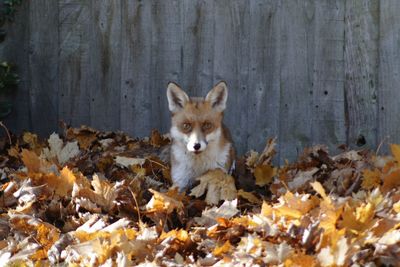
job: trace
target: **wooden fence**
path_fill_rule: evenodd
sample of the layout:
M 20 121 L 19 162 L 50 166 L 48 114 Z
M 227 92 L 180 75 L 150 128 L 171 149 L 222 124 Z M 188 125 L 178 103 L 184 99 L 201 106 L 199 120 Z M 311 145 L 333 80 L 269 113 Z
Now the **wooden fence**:
M 8 37 L 0 46 L 0 59 L 16 63 L 22 80 L 18 92 L 13 98 L 15 109 L 5 122 L 15 131 L 26 129 L 45 135 L 58 129 L 58 121 L 63 120 L 75 126 L 83 124 L 106 130 L 123 130 L 134 136 L 147 136 L 153 127 L 165 133 L 169 128 L 169 115 L 166 97 L 166 85 L 169 80 L 177 82 L 192 95 L 204 95 L 218 80 L 226 80 L 230 90 L 225 120 L 232 133 L 240 154 L 250 149 L 261 150 L 267 137 L 278 137 L 278 159 L 293 159 L 307 146 L 314 144 L 327 144 L 333 151 L 338 144 L 375 148 L 382 142 L 400 142 L 400 1 L 394 0 L 175 0 L 57 0 L 24 0 L 14 22 L 8 26 Z

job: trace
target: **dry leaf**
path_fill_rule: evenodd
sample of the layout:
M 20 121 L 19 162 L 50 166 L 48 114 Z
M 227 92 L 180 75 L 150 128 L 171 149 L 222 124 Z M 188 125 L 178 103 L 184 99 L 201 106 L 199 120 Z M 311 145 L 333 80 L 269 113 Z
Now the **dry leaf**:
M 376 188 L 380 185 L 381 181 L 381 176 L 382 176 L 381 172 L 377 169 L 373 170 L 369 170 L 367 169 L 363 171 L 363 178 L 361 186 L 365 189 L 369 190 L 375 188 Z
M 254 171 L 254 175 L 256 179 L 256 185 L 260 186 L 264 186 L 272 182 L 273 178 L 277 173 L 277 169 L 270 165 L 268 164 L 266 165 L 262 164 L 264 165 L 259 165 L 255 167 Z
M 120 165 L 126 167 L 128 167 L 138 165 L 142 166 L 145 162 L 145 159 L 139 158 L 132 158 L 120 156 L 118 156 L 115 158 L 115 162 Z
M 253 194 L 254 193 L 244 191 L 244 190 L 241 189 L 237 191 L 237 196 L 247 200 L 248 201 L 253 204 L 261 204 L 262 202 L 262 200 L 258 197 Z
M 195 220 L 198 224 L 206 226 L 210 226 L 215 224 L 217 223 L 217 219 L 220 218 L 229 219 L 236 215 L 239 211 L 237 208 L 237 199 L 230 201 L 226 201 L 219 207 L 215 207 L 208 209 L 204 210 L 201 217 L 195 218 Z
M 216 170 L 209 171 L 195 180 L 200 180 L 200 184 L 191 190 L 190 196 L 200 197 L 207 191 L 206 199 L 205 199 L 208 204 L 218 204 L 220 200 L 232 200 L 237 197 L 237 193 L 235 185 L 234 178 L 226 173 L 220 169 L 214 169 Z
M 64 146 L 63 142 L 56 133 L 53 133 L 48 140 L 49 146 L 49 148 L 44 148 L 43 151 L 43 156 L 47 159 L 57 159 L 57 160 L 60 165 L 64 165 L 68 160 L 78 155 L 80 151 L 78 146 L 77 141 L 73 142 L 69 142 Z

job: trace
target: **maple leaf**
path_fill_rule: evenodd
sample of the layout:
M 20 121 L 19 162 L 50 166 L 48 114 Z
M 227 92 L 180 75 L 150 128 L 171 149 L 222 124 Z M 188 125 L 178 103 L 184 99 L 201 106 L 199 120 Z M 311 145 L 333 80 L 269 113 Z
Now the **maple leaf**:
M 397 162 L 400 167 L 400 145 L 395 144 L 391 144 L 390 147 L 392 154 Z
M 86 149 L 90 148 L 90 147 L 97 138 L 97 131 L 93 129 L 86 126 L 82 126 L 79 128 L 68 128 L 65 133 L 68 140 L 76 139 L 77 140 L 79 145 L 82 149 Z
M 139 158 L 131 158 L 122 156 L 118 156 L 115 158 L 115 162 L 120 165 L 129 168 L 127 167 L 138 165 L 142 166 L 145 162 L 145 159 Z
M 277 169 L 272 166 L 273 165 L 267 164 L 263 164 L 261 165 L 257 165 L 254 170 L 254 175 L 256 179 L 256 185 L 260 186 L 264 186 L 272 182 L 273 178 L 277 173 Z
M 52 164 L 51 164 L 45 160 L 38 157 L 38 156 L 35 152 L 24 149 L 23 149 L 21 153 L 21 158 L 25 166 L 27 167 L 28 171 L 33 173 L 42 172 L 47 173 L 53 171 Z
M 36 218 L 26 215 L 10 214 L 10 221 L 14 230 L 27 234 L 35 233 L 36 242 L 40 245 L 29 251 L 27 256 L 34 260 L 38 260 L 47 258 L 47 252 L 51 247 L 59 238 L 60 233 L 58 229 L 52 225 L 44 222 Z
M 346 261 L 346 256 L 349 249 L 346 238 L 342 237 L 338 242 L 338 243 L 331 247 L 326 247 L 322 249 L 321 250 L 317 256 L 317 257 L 320 262 L 322 266 L 341 266 L 345 265 Z
M 111 183 L 104 179 L 100 179 L 100 177 L 96 174 L 95 174 L 91 183 L 93 190 L 84 185 L 79 185 L 75 183 L 73 188 L 72 195 L 73 198 L 85 198 L 89 199 L 93 203 L 99 206 L 104 210 L 108 212 L 112 210 L 117 204 L 116 200 L 120 191 L 123 186 L 123 183 Z
M 184 207 L 183 205 L 184 195 L 185 194 L 179 194 L 177 189 L 174 188 L 166 193 L 161 193 L 156 191 L 152 189 L 148 189 L 153 195 L 152 199 L 146 204 L 146 209 L 148 213 L 152 213 L 161 212 L 168 214 L 172 213 L 175 209 L 176 210 L 181 213 Z
M 61 138 L 55 133 L 54 133 L 48 138 L 49 148 L 44 148 L 42 152 L 43 157 L 47 159 L 56 159 L 57 161 L 60 165 L 64 165 L 68 160 L 76 156 L 80 153 L 77 141 L 73 142 L 68 142 L 65 146 Z
M 373 170 L 366 169 L 361 173 L 363 173 L 362 184 L 361 183 L 362 188 L 369 190 L 377 187 L 380 185 L 382 173 L 377 169 Z
M 209 204 L 218 204 L 220 200 L 232 200 L 237 197 L 237 193 L 235 185 L 234 178 L 220 169 L 216 169 L 207 172 L 203 175 L 195 179 L 200 181 L 200 184 L 192 189 L 190 195 L 197 197 L 197 198 L 201 196 L 207 191 L 205 201 Z
M 237 208 L 237 199 L 230 201 L 226 201 L 219 207 L 215 207 L 208 209 L 204 210 L 201 217 L 195 219 L 196 222 L 201 225 L 210 226 L 216 224 L 218 218 L 222 218 L 229 219 L 236 215 L 239 211 Z
M 215 247 L 215 248 L 212 253 L 216 256 L 220 256 L 227 253 L 231 253 L 229 252 L 231 251 L 233 247 L 230 243 L 228 239 L 222 246 L 219 246 Z
M 400 185 L 400 169 L 396 169 L 389 172 L 389 173 L 383 176 L 383 183 L 381 187 L 382 192 L 385 193 L 386 193 L 394 188 L 395 188 Z

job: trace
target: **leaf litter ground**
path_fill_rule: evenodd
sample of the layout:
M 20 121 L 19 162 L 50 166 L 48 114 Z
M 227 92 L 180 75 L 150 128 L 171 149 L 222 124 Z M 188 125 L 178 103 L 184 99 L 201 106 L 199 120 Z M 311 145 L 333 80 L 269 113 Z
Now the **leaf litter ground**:
M 169 139 L 154 130 L 149 138 L 133 139 L 123 133 L 101 132 L 84 126 L 80 128 L 65 128 L 63 135 L 53 134 L 46 140 L 41 140 L 34 134 L 27 132 L 20 136 L 12 138 L 12 146 L 6 140 L 0 143 L 3 152 L 0 157 L 1 190 L 0 195 L 0 265 L 20 266 L 130 266 L 134 265 L 153 266 L 308 266 L 400 266 L 400 145 L 391 145 L 392 155 L 380 156 L 370 151 L 345 150 L 339 155 L 331 156 L 323 146 L 307 147 L 296 162 L 279 166 L 273 166 L 275 140 L 269 140 L 261 153 L 251 151 L 237 161 L 235 170 L 232 176 L 215 169 L 199 177 L 195 187 L 183 193 L 171 187 L 170 168 L 168 160 Z

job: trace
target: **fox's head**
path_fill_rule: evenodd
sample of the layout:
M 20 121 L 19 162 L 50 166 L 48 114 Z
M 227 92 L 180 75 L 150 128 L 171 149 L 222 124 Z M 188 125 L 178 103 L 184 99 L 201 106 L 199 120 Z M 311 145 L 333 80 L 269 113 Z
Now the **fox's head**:
M 168 83 L 167 93 L 169 108 L 172 113 L 172 120 L 171 135 L 173 139 L 186 145 L 187 150 L 196 154 L 205 150 L 208 144 L 220 140 L 222 133 L 222 125 L 223 111 L 225 110 L 228 93 L 226 82 L 219 82 L 204 98 L 200 97 L 194 97 L 190 98 L 176 83 Z

